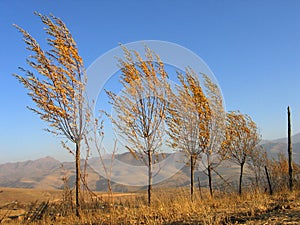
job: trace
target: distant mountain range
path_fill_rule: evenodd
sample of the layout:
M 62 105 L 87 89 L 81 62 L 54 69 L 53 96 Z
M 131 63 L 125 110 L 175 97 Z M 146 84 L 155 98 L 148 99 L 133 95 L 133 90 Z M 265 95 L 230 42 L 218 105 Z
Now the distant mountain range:
M 273 158 L 277 158 L 279 153 L 283 153 L 283 154 L 287 155 L 287 138 L 278 138 L 280 139 L 270 140 L 263 140 L 261 143 L 261 144 L 267 152 L 269 157 Z M 299 163 L 300 163 L 300 133 L 299 133 L 292 136 L 292 140 L 293 158 L 294 162 Z
M 0 165 L 0 187 L 26 188 L 45 189 L 63 189 L 64 185 L 63 178 L 68 177 L 69 181 L 68 185 L 73 186 L 75 181 L 75 168 L 73 162 L 61 162 L 51 157 L 46 157 L 40 159 L 14 163 L 7 163 Z M 108 180 L 95 171 L 101 166 L 98 158 L 93 158 L 89 160 L 87 168 L 87 182 L 90 189 L 100 191 L 107 191 L 107 181 Z M 188 167 L 185 167 L 171 178 L 164 181 L 163 183 L 164 187 L 184 186 L 189 183 L 189 173 Z M 125 163 L 138 166 L 142 164 L 142 162 L 137 160 L 129 153 L 125 153 L 114 156 L 115 158 Z M 143 186 L 128 186 L 112 182 L 111 182 L 113 190 L 120 192 L 135 191 L 146 188 Z M 137 169 L 134 173 L 127 175 L 127 179 L 139 179 L 145 177 L 145 174 L 141 172 Z M 116 175 L 120 174 L 120 176 L 124 175 L 124 168 L 120 167 L 115 170 Z M 84 162 L 82 159 L 82 171 L 84 166 Z M 161 183 L 157 186 L 163 185 Z
M 0 164 L 0 187 L 28 188 L 45 189 L 62 189 L 64 186 L 63 177 L 67 177 L 70 186 L 74 185 L 75 175 L 74 162 L 61 162 L 51 157 L 47 157 L 36 160 L 32 160 L 21 162 Z M 94 190 L 103 191 L 107 190 L 107 180 L 96 172 L 97 168 L 99 168 L 99 159 L 95 158 L 89 159 L 89 165 L 86 170 L 88 174 L 87 179 L 90 189 Z M 171 177 L 156 185 L 158 187 L 179 187 L 189 185 L 190 179 L 190 171 L 189 166 L 185 166 Z M 261 144 L 268 153 L 268 156 L 276 158 L 280 152 L 286 154 L 287 150 L 287 138 L 281 138 L 276 140 L 266 141 L 263 140 Z M 221 185 L 223 178 L 231 182 L 238 178 L 239 168 L 235 165 L 228 165 L 228 164 L 218 169 L 218 171 L 222 176 L 222 180 L 218 175 L 214 174 L 214 180 L 216 185 Z M 127 176 L 126 179 L 142 179 L 145 175 L 137 169 L 138 173 L 126 173 L 125 169 L 122 166 L 113 171 L 114 175 Z M 300 133 L 292 136 L 293 146 L 293 158 L 296 163 L 300 163 Z M 115 155 L 115 158 L 125 163 L 138 166 L 142 164 L 142 162 L 137 160 L 129 153 Z M 113 190 L 121 192 L 135 191 L 147 188 L 144 186 L 128 186 L 112 182 Z M 201 186 L 207 186 L 207 176 L 202 172 L 196 172 L 195 177 L 199 177 L 201 182 Z M 85 164 L 83 160 L 81 164 Z M 172 155 L 168 154 L 165 157 Z

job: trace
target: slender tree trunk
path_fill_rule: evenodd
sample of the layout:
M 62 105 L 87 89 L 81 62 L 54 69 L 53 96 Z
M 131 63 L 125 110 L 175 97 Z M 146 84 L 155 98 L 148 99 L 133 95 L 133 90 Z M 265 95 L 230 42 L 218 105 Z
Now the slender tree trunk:
M 190 192 L 191 196 L 191 201 L 193 201 L 194 197 L 194 176 L 195 162 L 195 158 L 193 154 L 192 154 L 190 158 L 190 164 L 191 162 L 190 170 L 191 168 L 190 175 L 191 184 L 190 188 L 191 188 L 190 190 L 191 194 Z
M 200 177 L 199 175 L 198 178 L 198 187 L 201 199 L 203 199 L 201 188 Z
M 288 158 L 289 174 L 289 187 L 290 191 L 293 191 L 293 173 L 292 156 L 292 144 L 291 127 L 291 118 L 290 107 L 287 108 L 288 112 Z
M 260 171 L 256 172 L 255 173 L 255 181 L 256 189 L 259 190 L 259 174 L 258 176 L 259 172 Z
M 152 189 L 152 156 L 151 151 L 148 151 L 148 202 L 149 206 L 151 205 L 151 201 Z
M 212 170 L 211 165 L 208 165 L 208 174 L 209 182 L 210 196 L 213 197 L 213 193 L 212 182 L 212 172 L 211 174 Z
M 265 166 L 265 171 L 267 178 L 269 189 L 270 196 L 271 195 L 273 195 L 273 190 L 271 184 L 270 177 L 268 171 L 267 166 Z
M 240 172 L 239 187 L 239 195 L 243 194 L 242 193 L 242 185 L 243 171 L 245 162 L 243 162 L 239 165 L 242 166 L 240 168 Z
M 80 162 L 80 141 L 76 142 L 76 157 L 75 161 L 76 167 L 76 180 L 75 184 L 76 200 L 76 215 L 77 217 L 81 217 L 80 206 L 80 179 L 81 175 Z

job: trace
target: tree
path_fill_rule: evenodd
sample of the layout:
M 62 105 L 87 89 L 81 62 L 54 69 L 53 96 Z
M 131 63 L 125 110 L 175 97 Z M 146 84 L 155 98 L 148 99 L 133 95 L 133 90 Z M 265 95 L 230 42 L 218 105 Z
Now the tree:
M 242 184 L 243 172 L 245 163 L 247 163 L 250 158 L 250 156 L 254 154 L 257 146 L 260 141 L 260 136 L 258 132 L 257 125 L 252 120 L 250 116 L 242 114 L 238 111 L 234 111 L 227 113 L 226 120 L 227 127 L 226 128 L 226 138 L 222 144 L 222 148 L 225 152 L 230 160 L 240 166 L 239 190 L 239 194 L 242 194 Z
M 223 141 L 225 134 L 225 120 L 226 114 L 223 105 L 223 101 L 221 92 L 217 84 L 214 83 L 207 74 L 202 74 L 204 81 L 205 92 L 209 102 L 209 106 L 211 111 L 210 122 L 208 123 L 209 127 L 209 140 L 210 140 L 208 148 L 204 149 L 202 160 L 202 163 L 207 171 L 206 175 L 208 176 L 210 195 L 213 196 L 212 173 L 220 164 L 224 159 L 223 155 L 221 151 L 221 145 Z
M 209 102 L 202 89 L 198 77 L 191 68 L 186 68 L 185 75 L 178 73 L 178 78 L 181 84 L 177 86 L 177 93 L 170 94 L 168 110 L 168 116 L 167 120 L 168 130 L 168 134 L 170 138 L 169 143 L 172 148 L 185 152 L 190 160 L 190 167 L 191 175 L 190 179 L 191 183 L 191 198 L 193 201 L 194 185 L 194 173 L 196 164 L 202 153 L 207 150 L 210 143 L 210 132 L 209 125 L 210 127 L 211 110 L 209 106 Z
M 257 146 L 249 157 L 248 163 L 247 164 L 250 170 L 253 172 L 254 176 L 255 184 L 256 188 L 259 188 L 260 184 L 264 181 L 263 176 L 265 168 L 267 165 L 268 158 L 267 153 L 263 147 L 261 146 Z
M 168 103 L 167 98 L 168 87 L 167 78 L 167 73 L 165 72 L 164 65 L 157 54 L 145 46 L 145 60 L 136 50 L 129 50 L 123 47 L 124 55 L 124 59 L 119 59 L 119 64 L 122 73 L 120 81 L 124 87 L 119 94 L 107 91 L 110 101 L 116 113 L 116 118 L 112 118 L 112 123 L 116 126 L 116 130 L 119 134 L 126 142 L 126 148 L 137 158 L 141 159 L 148 168 L 148 203 L 151 204 L 152 182 L 153 173 L 152 169 L 155 155 L 159 150 L 162 144 L 164 132 L 164 125 L 166 108 Z
M 33 68 L 37 74 L 32 71 L 19 68 L 26 76 L 17 75 L 13 75 L 29 90 L 28 94 L 36 104 L 36 108 L 27 107 L 40 116 L 40 118 L 49 124 L 49 128 L 46 130 L 56 135 L 61 135 L 75 144 L 75 151 L 70 151 L 75 155 L 76 173 L 76 215 L 80 217 L 80 185 L 81 173 L 80 164 L 81 142 L 84 137 L 85 129 L 89 119 L 89 113 L 85 109 L 85 99 L 84 94 L 86 79 L 83 61 L 78 52 L 77 46 L 70 32 L 64 23 L 58 18 L 52 15 L 48 17 L 37 13 L 41 20 L 47 27 L 45 31 L 51 37 L 46 40 L 50 46 L 50 50 L 46 51 L 42 49 L 38 43 L 28 32 L 16 25 L 15 26 L 23 35 L 23 39 L 27 46 L 27 48 L 33 55 L 29 56 L 27 60 L 28 65 Z

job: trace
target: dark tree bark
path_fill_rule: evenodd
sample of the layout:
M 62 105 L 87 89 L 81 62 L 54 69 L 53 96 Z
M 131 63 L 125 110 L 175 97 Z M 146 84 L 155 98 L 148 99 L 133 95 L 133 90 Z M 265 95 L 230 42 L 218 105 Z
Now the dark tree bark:
M 190 173 L 191 171 L 190 176 L 191 183 L 190 186 L 191 184 L 190 188 L 191 188 L 190 190 L 191 194 L 190 192 L 191 196 L 191 201 L 195 200 L 194 199 L 194 178 L 195 162 L 195 155 L 192 154 L 190 158 L 190 164 L 191 162 L 190 169 L 191 169 Z
M 240 172 L 239 187 L 239 195 L 243 194 L 242 193 L 242 185 L 243 171 L 245 162 L 242 162 L 240 165 Z
M 80 141 L 74 144 L 76 144 L 76 156 L 75 160 L 76 168 L 76 180 L 75 184 L 76 200 L 76 216 L 79 217 L 81 216 L 80 203 L 80 181 L 81 177 L 80 160 Z
M 152 189 L 152 156 L 151 151 L 148 151 L 148 202 L 149 206 L 151 205 L 151 201 Z
M 287 108 L 288 114 L 288 158 L 289 174 L 289 187 L 290 191 L 293 191 L 293 173 L 292 156 L 292 144 L 291 127 L 291 116 L 290 107 Z
M 265 166 L 265 171 L 268 183 L 269 189 L 270 196 L 271 195 L 273 195 L 273 191 L 271 183 L 270 178 L 268 171 L 267 166 Z
M 213 193 L 212 182 L 212 168 L 210 164 L 208 167 L 208 172 L 209 184 L 209 188 L 211 197 L 213 197 Z

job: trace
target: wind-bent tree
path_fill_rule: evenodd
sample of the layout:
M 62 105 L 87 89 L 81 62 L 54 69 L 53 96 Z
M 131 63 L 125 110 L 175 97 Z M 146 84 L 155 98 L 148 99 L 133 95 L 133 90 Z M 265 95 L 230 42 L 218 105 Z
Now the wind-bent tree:
M 227 126 L 226 131 L 226 138 L 222 144 L 222 149 L 227 155 L 230 160 L 240 166 L 239 192 L 240 195 L 242 192 L 242 182 L 244 166 L 249 160 L 250 156 L 254 154 L 257 146 L 260 141 L 260 137 L 257 126 L 252 120 L 250 116 L 242 114 L 238 111 L 233 111 L 228 113 L 227 112 L 226 121 Z
M 46 121 L 49 125 L 48 131 L 54 134 L 63 136 L 75 144 L 75 150 L 71 152 L 75 155 L 76 173 L 76 215 L 80 217 L 80 180 L 81 176 L 80 161 L 81 143 L 83 139 L 86 125 L 89 119 L 88 111 L 85 110 L 85 100 L 84 95 L 86 79 L 83 61 L 78 52 L 77 46 L 71 34 L 65 24 L 58 18 L 52 15 L 49 17 L 39 14 L 37 14 L 46 26 L 45 32 L 50 36 L 47 41 L 50 46 L 50 51 L 43 50 L 38 43 L 28 32 L 16 25 L 15 26 L 23 35 L 23 39 L 32 55 L 28 56 L 27 63 L 35 70 L 31 71 L 20 68 L 26 76 L 17 75 L 13 75 L 29 90 L 28 94 L 36 104 L 35 108 L 27 107 L 31 110 L 39 115 L 42 120 Z
M 211 111 L 211 115 L 209 119 L 211 121 L 208 123 L 209 133 L 209 138 L 210 140 L 208 148 L 204 149 L 202 160 L 202 164 L 204 165 L 209 184 L 210 194 L 213 197 L 212 173 L 224 159 L 223 154 L 221 154 L 221 145 L 223 141 L 225 134 L 225 121 L 226 115 L 223 104 L 223 100 L 221 92 L 217 84 L 212 81 L 210 77 L 205 74 L 202 74 L 204 81 L 204 86 L 206 95 L 209 102 L 209 106 Z
M 129 50 L 123 47 L 124 55 L 124 59 L 119 59 L 119 64 L 122 73 L 120 81 L 124 88 L 117 94 L 107 90 L 110 101 L 116 113 L 116 118 L 112 118 L 112 123 L 116 126 L 116 130 L 119 134 L 126 142 L 126 147 L 135 157 L 139 157 L 145 164 L 148 168 L 148 203 L 151 204 L 152 182 L 153 173 L 152 169 L 155 155 L 159 150 L 162 144 L 164 132 L 164 125 L 167 103 L 167 91 L 168 87 L 167 78 L 167 73 L 165 72 L 164 65 L 158 56 L 151 50 L 145 46 L 145 60 L 136 50 Z
M 210 127 L 211 110 L 209 106 L 209 102 L 203 91 L 198 77 L 191 68 L 186 68 L 185 74 L 178 73 L 178 78 L 181 84 L 177 86 L 177 93 L 170 94 L 170 103 L 168 109 L 168 117 L 167 121 L 168 129 L 168 134 L 170 138 L 169 143 L 172 148 L 185 152 L 190 160 L 191 199 L 193 200 L 194 186 L 194 173 L 196 164 L 202 153 L 207 150 L 210 143 L 210 133 L 209 125 Z

